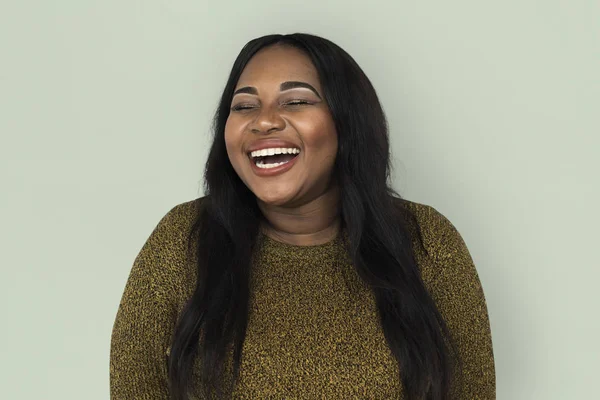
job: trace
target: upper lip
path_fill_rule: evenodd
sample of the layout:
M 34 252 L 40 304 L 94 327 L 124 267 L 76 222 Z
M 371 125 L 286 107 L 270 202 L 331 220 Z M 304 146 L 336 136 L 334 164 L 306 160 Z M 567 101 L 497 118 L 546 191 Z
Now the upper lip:
M 299 149 L 299 146 L 289 141 L 284 140 L 280 139 L 261 139 L 263 140 L 258 140 L 254 142 L 248 147 L 247 152 L 248 156 L 253 151 L 265 149 L 270 148 L 295 148 Z

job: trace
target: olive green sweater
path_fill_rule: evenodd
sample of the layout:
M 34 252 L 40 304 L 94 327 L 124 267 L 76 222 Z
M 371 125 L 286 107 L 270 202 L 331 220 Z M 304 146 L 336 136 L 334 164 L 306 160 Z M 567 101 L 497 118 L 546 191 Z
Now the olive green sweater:
M 355 271 L 342 246 L 343 234 L 325 244 L 310 246 L 288 245 L 261 234 L 258 256 L 251 272 L 250 314 L 239 379 L 233 396 L 237 399 L 405 399 L 399 379 L 398 366 L 387 346 L 378 319 L 374 298 Z M 165 400 L 169 398 L 166 363 L 175 323 L 196 284 L 196 265 L 186 258 L 186 238 L 201 198 L 175 206 L 162 218 L 134 261 L 118 310 L 112 331 L 110 359 L 110 391 L 112 400 Z M 473 261 L 462 238 L 451 222 L 431 206 L 408 202 L 417 217 L 426 252 L 417 251 L 416 256 L 423 280 L 454 336 L 463 364 L 460 376 L 454 383 L 453 399 L 495 399 L 495 372 L 490 328 L 484 294 Z

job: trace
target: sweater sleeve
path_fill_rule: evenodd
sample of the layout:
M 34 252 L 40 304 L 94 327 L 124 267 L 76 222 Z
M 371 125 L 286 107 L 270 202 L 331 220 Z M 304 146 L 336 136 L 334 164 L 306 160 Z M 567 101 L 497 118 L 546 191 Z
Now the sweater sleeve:
M 110 356 L 110 399 L 115 400 L 165 400 L 169 398 L 167 367 L 167 353 L 177 317 L 177 309 L 171 288 L 177 279 L 176 273 L 182 260 L 181 244 L 177 232 L 177 206 L 162 218 L 143 246 L 132 266 L 118 309 L 112 330 Z
M 490 400 L 496 398 L 495 370 L 490 323 L 484 294 L 476 268 L 465 242 L 453 224 L 433 207 L 429 207 L 431 225 L 429 251 L 433 259 L 429 285 L 431 294 L 447 324 L 455 342 L 461 364 L 454 380 L 451 399 L 480 399 Z

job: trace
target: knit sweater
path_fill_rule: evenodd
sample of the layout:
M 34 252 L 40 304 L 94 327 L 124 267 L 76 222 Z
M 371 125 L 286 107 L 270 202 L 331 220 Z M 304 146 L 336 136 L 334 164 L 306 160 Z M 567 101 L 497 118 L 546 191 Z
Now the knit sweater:
M 260 233 L 258 257 L 251 270 L 250 310 L 239 378 L 233 399 L 405 399 L 406 395 L 400 382 L 398 365 L 386 343 L 372 293 L 359 277 L 344 249 L 342 234 L 325 244 L 305 246 L 285 244 Z M 187 238 L 201 198 L 174 206 L 160 221 L 136 257 L 124 290 L 112 331 L 110 359 L 110 391 L 112 400 L 168 400 L 167 360 L 175 324 L 196 284 L 196 264 L 186 257 Z M 433 207 L 407 201 L 418 222 L 425 251 L 416 250 L 415 255 L 423 281 L 448 326 L 457 346 L 462 363 L 460 375 L 453 385 L 452 399 L 495 399 L 495 373 L 491 334 L 485 298 L 475 266 L 465 243 L 454 225 Z

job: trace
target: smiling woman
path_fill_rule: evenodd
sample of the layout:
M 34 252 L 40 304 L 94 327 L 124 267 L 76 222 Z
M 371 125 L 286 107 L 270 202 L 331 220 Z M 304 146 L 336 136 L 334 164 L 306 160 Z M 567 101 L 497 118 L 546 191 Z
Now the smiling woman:
M 491 335 L 484 294 L 466 244 L 452 223 L 432 207 L 403 199 L 389 185 L 390 154 L 386 119 L 372 84 L 351 56 L 333 42 L 309 34 L 268 35 L 249 42 L 238 55 L 222 95 L 214 121 L 215 133 L 205 170 L 206 196 L 175 206 L 157 225 L 135 260 L 117 314 L 111 338 L 111 399 L 156 399 L 229 398 L 240 399 L 289 398 L 304 399 L 320 398 L 425 399 L 495 399 L 495 374 Z
M 296 244 L 315 244 L 320 241 L 307 236 L 319 231 L 320 239 L 326 241 L 336 234 L 330 218 L 321 219 L 317 213 L 309 222 L 303 209 L 312 208 L 315 204 L 332 209 L 339 200 L 336 185 L 333 181 L 333 167 L 337 151 L 337 134 L 334 121 L 326 103 L 320 94 L 322 90 L 318 73 L 308 56 L 294 46 L 274 45 L 259 50 L 249 61 L 238 79 L 224 133 L 228 157 L 236 173 L 256 197 L 262 214 L 271 222 L 263 227 L 282 240 Z M 291 223 L 289 210 L 296 207 L 296 222 Z M 261 150 L 260 158 L 246 156 L 255 150 Z M 286 154 L 274 155 L 290 148 L 293 155 Z

